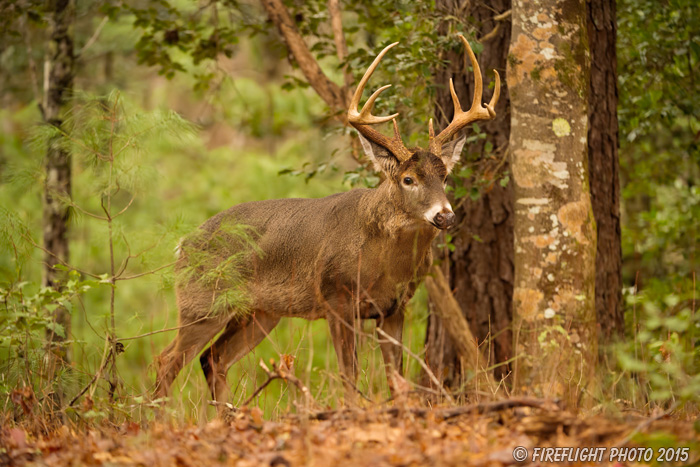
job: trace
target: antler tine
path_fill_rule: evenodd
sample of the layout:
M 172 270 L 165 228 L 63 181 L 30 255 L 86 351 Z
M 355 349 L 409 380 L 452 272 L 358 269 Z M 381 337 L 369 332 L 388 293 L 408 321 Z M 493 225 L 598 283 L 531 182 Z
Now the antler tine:
M 454 115 L 460 114 L 463 113 L 460 103 L 455 91 L 453 81 L 451 77 L 449 83 L 450 89 L 450 91 L 453 103 L 454 111 Z
M 481 107 L 481 103 L 483 92 L 483 84 L 481 70 L 475 55 L 468 41 L 463 35 L 459 35 L 459 37 L 465 46 L 468 55 L 473 69 L 475 84 L 474 94 L 470 111 L 473 109 L 477 109 Z
M 457 132 L 468 124 L 478 120 L 489 120 L 495 118 L 496 114 L 494 110 L 500 96 L 500 76 L 495 69 L 495 90 L 490 102 L 485 106 L 481 103 L 483 92 L 483 84 L 480 67 L 477 61 L 476 57 L 467 40 L 463 35 L 458 35 L 465 46 L 466 52 L 469 57 L 474 73 L 474 94 L 471 108 L 466 113 L 462 109 L 456 94 L 452 80 L 450 80 L 450 91 L 454 106 L 454 113 L 452 122 L 437 136 L 433 136 L 432 128 L 430 128 L 430 140 L 429 147 L 430 151 L 437 155 L 441 154 L 442 145 L 446 142 Z
M 365 124 L 374 124 L 387 122 L 398 116 L 398 113 L 388 116 L 381 117 L 370 115 L 374 102 L 380 93 L 392 85 L 388 84 L 380 88 L 372 94 L 366 103 L 361 112 L 358 109 L 361 97 L 365 87 L 370 78 L 384 56 L 390 49 L 399 43 L 395 42 L 384 48 L 372 63 L 360 81 L 351 100 L 348 111 L 348 120 L 350 123 Z
M 381 117 L 371 115 L 371 111 L 373 107 L 375 101 L 379 95 L 385 90 L 392 86 L 391 84 L 386 84 L 388 85 L 383 86 L 375 91 L 366 102 L 361 111 L 360 112 L 360 117 L 364 120 L 368 120 L 367 123 L 383 123 L 393 119 L 400 114 L 396 113 L 389 116 Z
M 500 94 L 500 85 L 501 85 L 499 73 L 494 69 L 495 77 L 495 85 L 494 92 L 490 101 L 489 104 L 485 105 L 492 119 L 496 116 L 495 110 L 495 106 L 499 100 Z
M 391 86 L 390 84 L 383 86 L 375 91 L 369 98 L 360 112 L 358 109 L 360 100 L 365 87 L 368 81 L 384 56 L 391 48 L 398 44 L 398 41 L 384 48 L 374 60 L 360 81 L 352 97 L 347 114 L 348 122 L 352 125 L 367 139 L 382 146 L 390 151 L 399 161 L 404 161 L 410 158 L 412 154 L 404 145 L 400 136 L 397 123 L 395 119 L 399 113 L 387 116 L 375 116 L 371 114 L 373 106 L 379 94 Z M 369 125 L 387 122 L 393 120 L 394 134 L 394 138 L 389 138 L 378 131 L 370 127 Z
M 393 125 L 394 137 L 393 139 L 399 141 L 401 141 L 401 138 L 397 121 L 395 119 L 392 120 Z

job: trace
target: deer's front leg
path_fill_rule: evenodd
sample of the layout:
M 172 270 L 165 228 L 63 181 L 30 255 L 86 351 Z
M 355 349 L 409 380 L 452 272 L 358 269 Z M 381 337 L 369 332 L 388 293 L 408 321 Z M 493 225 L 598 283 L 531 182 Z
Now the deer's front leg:
M 377 327 L 393 339 L 393 341 L 382 335 L 378 336 L 380 341 L 380 348 L 383 356 L 388 384 L 393 395 L 395 395 L 397 379 L 403 379 L 403 352 L 402 341 L 404 318 L 404 306 L 396 304 L 394 310 L 390 310 L 390 315 L 377 319 Z
M 332 311 L 327 315 L 327 320 L 329 324 L 330 331 L 337 357 L 339 370 L 343 378 L 345 389 L 345 400 L 350 403 L 355 403 L 355 384 L 357 379 L 358 369 L 358 361 L 356 349 L 355 332 L 355 321 L 354 317 L 351 313 L 341 314 Z

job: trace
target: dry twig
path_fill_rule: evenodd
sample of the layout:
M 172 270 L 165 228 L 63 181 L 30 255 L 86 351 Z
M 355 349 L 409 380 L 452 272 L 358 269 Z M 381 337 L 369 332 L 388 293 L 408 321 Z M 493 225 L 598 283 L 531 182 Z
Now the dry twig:
M 283 380 L 296 386 L 302 393 L 308 406 L 320 407 L 313 398 L 308 388 L 300 380 L 283 368 L 279 366 L 273 361 L 271 365 L 272 370 L 261 360 L 259 364 L 269 378 L 257 388 L 240 406 L 246 406 L 252 402 L 272 381 L 279 379 Z M 237 410 L 232 404 L 216 401 L 209 401 L 208 404 L 216 407 L 225 407 L 232 410 Z
M 437 417 L 445 420 L 468 414 L 481 414 L 499 411 L 512 408 L 521 407 L 528 407 L 542 409 L 559 410 L 557 405 L 551 400 L 531 398 L 516 398 L 490 402 L 481 402 L 465 406 L 440 409 L 401 407 L 393 407 L 376 412 L 379 414 L 384 414 L 393 416 L 397 416 L 403 413 L 409 413 L 420 418 L 424 418 L 432 413 Z M 328 420 L 337 417 L 344 417 L 356 411 L 345 409 L 340 410 L 335 410 L 318 412 L 310 414 L 308 418 L 312 420 Z

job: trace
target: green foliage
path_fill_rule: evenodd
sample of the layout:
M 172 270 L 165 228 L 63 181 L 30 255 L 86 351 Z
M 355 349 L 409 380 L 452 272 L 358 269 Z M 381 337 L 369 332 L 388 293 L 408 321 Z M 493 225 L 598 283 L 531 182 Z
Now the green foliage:
M 248 312 L 251 300 L 246 284 L 251 272 L 250 267 L 255 257 L 259 257 L 263 254 L 256 243 L 257 235 L 252 227 L 238 223 L 233 219 L 225 219 L 214 230 L 201 227 L 183 239 L 179 247 L 179 257 L 187 260 L 187 265 L 177 270 L 177 281 L 181 284 L 193 283 L 207 290 L 216 290 L 209 313 L 214 314 L 229 312 L 233 318 L 240 319 Z
M 89 290 L 99 285 L 99 280 L 83 280 L 77 271 L 70 270 L 64 287 L 60 291 L 47 287 L 38 287 L 26 281 L 0 283 L 0 362 L 0 395 L 7 397 L 12 391 L 21 387 L 30 387 L 34 393 L 44 395 L 53 390 L 54 384 L 61 384 L 56 381 L 49 380 L 43 375 L 47 375 L 47 353 L 54 350 L 47 346 L 47 335 L 52 333 L 63 339 L 67 338 L 65 329 L 54 320 L 53 312 L 60 307 L 72 313 L 78 298 Z
M 644 394 L 648 389 L 651 400 L 659 404 L 667 405 L 673 402 L 683 403 L 687 402 L 700 403 L 700 346 L 696 345 L 695 332 L 700 326 L 700 315 L 693 310 L 693 291 L 686 289 L 683 293 L 660 295 L 668 288 L 667 284 L 657 281 L 638 294 L 629 293 L 625 295 L 632 312 L 627 314 L 628 328 L 633 329 L 634 334 L 625 344 L 620 344 L 617 350 L 618 361 L 622 369 L 636 375 L 641 385 L 640 389 Z M 645 395 L 637 392 L 636 397 Z
M 700 4 L 691 0 L 677 0 L 661 3 L 650 0 L 624 0 L 618 4 L 618 24 L 620 154 L 623 206 L 623 253 L 628 266 L 625 270 L 626 283 L 633 283 L 637 274 L 641 272 L 641 280 L 683 277 L 689 280 L 692 271 L 697 271 L 698 221 L 700 217 L 700 201 L 697 181 L 700 177 L 700 99 L 699 72 L 700 54 Z
M 620 151 L 622 216 L 623 281 L 638 293 L 627 292 L 626 320 L 629 342 L 618 351 L 619 361 L 624 369 L 635 374 L 642 387 L 635 387 L 633 398 L 648 394 L 657 403 L 667 404 L 671 401 L 697 401 L 700 393 L 698 335 L 700 325 L 694 300 L 700 290 L 696 283 L 700 210 L 700 192 L 696 183 L 700 176 L 700 89 L 697 85 L 700 57 L 700 4 L 689 0 L 675 0 L 663 3 L 646 0 L 625 0 L 618 3 L 618 45 Z
M 415 2 L 403 0 L 381 0 L 377 2 L 351 1 L 343 4 L 343 26 L 349 52 L 343 61 L 339 61 L 331 28 L 327 2 L 323 0 L 284 3 L 314 57 L 326 74 L 337 83 L 343 85 L 343 70 L 348 69 L 353 78 L 350 87 L 359 81 L 378 50 L 395 41 L 401 42 L 383 61 L 373 77 L 373 83 L 392 83 L 393 91 L 382 95 L 375 105 L 377 115 L 400 112 L 399 125 L 408 145 L 427 145 L 427 120 L 434 113 L 436 85 L 433 77 L 444 51 L 462 51 L 463 46 L 457 36 L 459 32 L 471 38 L 474 26 L 468 17 L 445 16 L 432 2 Z M 171 0 L 160 0 L 144 8 L 137 3 L 113 10 L 115 15 L 127 13 L 134 18 L 134 24 L 143 34 L 136 45 L 140 62 L 157 67 L 160 73 L 172 79 L 178 72 L 187 72 L 195 76 L 195 89 L 207 88 L 222 71 L 214 68 L 216 58 L 242 52 L 236 39 L 243 35 L 249 35 L 265 45 L 264 61 L 284 60 L 286 48 L 275 28 L 271 28 L 265 13 L 259 5 L 229 0 L 216 0 L 198 8 L 188 3 Z M 357 169 L 348 170 L 344 180 L 351 186 L 375 187 L 380 179 L 365 159 Z M 301 175 L 308 180 L 335 164 L 330 159 L 319 164 L 304 163 L 302 167 L 283 169 L 282 174 Z M 309 84 L 296 69 L 293 74 L 288 74 L 280 88 L 288 91 L 308 89 Z M 474 177 L 470 197 L 477 200 L 481 191 L 491 185 L 493 176 L 480 174 Z M 483 154 L 469 155 L 467 163 L 471 164 L 492 152 L 491 143 L 487 143 Z M 475 135 L 470 135 L 468 143 L 487 137 L 474 125 Z M 284 125 L 288 125 L 299 112 L 285 112 Z M 438 34 L 438 24 L 448 23 L 449 35 Z M 483 46 L 473 40 L 471 45 L 477 55 L 482 51 Z M 325 119 L 333 114 L 327 108 L 319 111 Z M 270 64 L 260 63 L 260 67 L 269 69 Z
M 243 27 L 248 17 L 244 10 L 247 5 L 236 3 L 237 9 L 229 8 L 230 14 L 219 15 L 216 10 L 218 2 L 211 2 L 209 7 L 199 7 L 194 3 L 160 0 L 144 4 L 140 2 L 128 2 L 108 7 L 107 12 L 112 18 L 129 13 L 133 18 L 133 27 L 143 31 L 136 47 L 139 63 L 158 67 L 159 73 L 171 79 L 177 72 L 186 72 L 186 61 L 182 59 L 183 54 L 192 58 L 194 65 L 215 59 L 220 55 L 232 57 L 239 37 L 244 31 Z M 198 72 L 197 88 L 206 89 L 213 77 L 212 73 Z

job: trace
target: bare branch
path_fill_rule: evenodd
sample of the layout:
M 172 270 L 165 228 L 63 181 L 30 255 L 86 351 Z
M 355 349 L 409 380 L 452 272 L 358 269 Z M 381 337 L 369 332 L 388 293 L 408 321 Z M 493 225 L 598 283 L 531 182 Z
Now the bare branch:
M 356 329 L 352 324 L 348 322 L 336 313 L 332 312 L 342 325 L 352 330 L 357 334 L 372 339 L 378 343 L 383 343 L 387 342 L 400 347 L 411 357 L 415 359 L 440 391 L 441 395 L 451 403 L 455 403 L 453 399 L 445 389 L 434 374 L 427 365 L 424 360 L 401 342 L 397 340 L 378 327 L 375 328 L 376 332 L 386 339 L 382 341 L 372 334 L 366 333 L 360 329 Z
M 35 247 L 41 250 L 45 253 L 51 256 L 55 259 L 62 265 L 70 269 L 77 271 L 83 275 L 92 277 L 97 279 L 101 279 L 99 275 L 82 270 L 75 267 L 65 261 L 57 255 L 44 247 L 38 244 L 30 237 L 22 233 L 21 236 Z
M 134 340 L 153 335 L 161 333 L 173 331 L 182 329 L 210 319 L 212 316 L 212 311 L 210 310 L 206 315 L 198 319 L 193 321 L 186 324 L 175 327 L 153 331 L 143 334 L 135 336 L 115 339 L 119 342 L 122 341 Z
M 490 402 L 483 402 L 459 407 L 443 409 L 417 408 L 409 407 L 393 407 L 378 411 L 378 413 L 395 416 L 405 413 L 409 413 L 418 417 L 424 418 L 430 414 L 434 414 L 437 417 L 445 420 L 462 415 L 478 413 L 481 414 L 519 407 L 528 407 L 547 410 L 559 410 L 559 407 L 552 400 L 529 398 L 516 398 Z M 329 420 L 335 418 L 351 415 L 356 412 L 346 409 L 317 412 L 309 415 L 301 415 L 301 417 L 307 418 L 313 420 Z
M 341 11 L 339 3 L 339 0 L 328 0 L 328 7 L 336 50 L 339 61 L 343 63 L 348 55 L 348 51 L 343 29 Z M 344 89 L 347 94 L 352 84 L 352 76 L 346 63 L 343 67 L 344 81 Z
M 77 204 L 71 201 L 70 206 L 74 208 L 83 214 L 87 215 L 88 216 L 102 221 L 106 221 L 108 220 L 106 217 L 94 214 L 84 209 Z
M 85 45 L 80 49 L 76 55 L 79 57 L 96 42 L 103 28 L 108 21 L 109 17 L 105 16 Z
M 260 0 L 270 19 L 277 27 L 282 35 L 292 56 L 299 66 L 307 81 L 332 110 L 339 111 L 345 109 L 345 101 L 342 90 L 326 76 L 313 56 L 281 0 Z M 338 116 L 344 119 L 344 113 Z
M 111 355 L 111 348 L 109 344 L 109 339 L 105 340 L 105 345 L 102 358 L 101 363 L 97 371 L 89 383 L 68 403 L 67 407 L 72 407 L 77 400 L 84 394 L 85 394 L 92 385 L 98 380 L 107 364 Z
M 488 33 L 476 40 L 480 42 L 487 42 L 491 40 L 496 37 L 500 29 L 501 23 L 502 22 L 510 18 L 511 14 L 511 10 L 510 9 L 506 11 L 493 17 L 492 20 L 497 22 L 496 26 Z
M 506 11 L 493 17 L 493 20 L 496 21 L 503 21 L 511 17 L 511 9 L 510 9 Z
M 447 391 L 444 388 L 437 378 L 427 365 L 424 360 L 411 351 L 410 349 L 378 327 L 377 327 L 375 331 L 394 345 L 399 346 L 418 362 L 434 384 L 439 388 L 441 394 L 447 399 L 449 403 L 454 403 L 454 401 Z
M 134 194 L 126 206 L 120 211 L 115 215 L 111 217 L 113 218 L 111 219 L 115 219 L 126 211 L 127 211 L 134 201 L 136 195 Z
M 277 379 L 281 379 L 291 383 L 298 387 L 304 395 L 307 402 L 311 405 L 318 407 L 318 405 L 311 395 L 309 389 L 297 378 L 275 364 L 272 364 L 272 370 L 269 369 L 261 359 L 259 365 L 267 375 L 268 379 L 254 391 L 252 395 L 245 400 L 241 405 L 246 406 L 273 381 Z
M 653 417 L 644 420 L 638 425 L 629 433 L 621 440 L 613 444 L 614 446 L 623 447 L 627 445 L 632 439 L 635 435 L 647 428 L 656 421 L 669 416 L 679 407 L 681 403 L 680 401 L 677 401 L 672 404 L 670 408 L 663 412 Z
M 120 281 L 129 280 L 148 275 L 153 274 L 159 271 L 175 265 L 178 261 L 175 261 L 159 267 L 152 270 L 141 273 L 135 274 L 131 276 L 123 277 L 114 277 L 114 281 Z
M 480 42 L 487 42 L 495 38 L 497 35 L 500 29 L 501 24 L 497 23 L 495 27 L 488 33 L 481 37 L 482 38 L 476 39 Z

